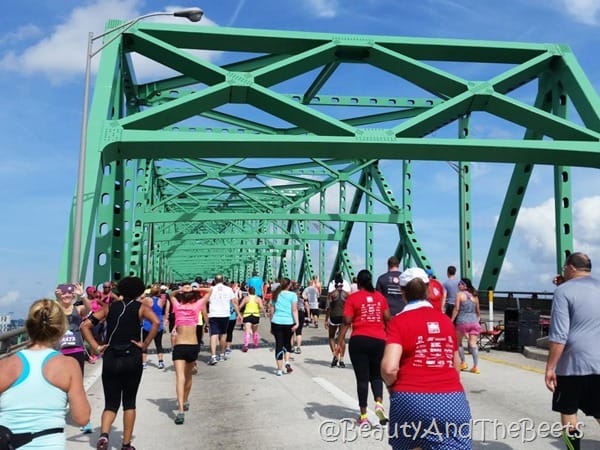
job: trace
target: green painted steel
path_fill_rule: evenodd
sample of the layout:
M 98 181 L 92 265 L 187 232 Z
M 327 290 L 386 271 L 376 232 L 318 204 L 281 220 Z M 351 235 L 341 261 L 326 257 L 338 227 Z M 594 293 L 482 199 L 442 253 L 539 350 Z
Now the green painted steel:
M 567 45 L 352 35 L 206 27 L 139 22 L 103 49 L 89 118 L 84 188 L 85 192 L 81 280 L 90 268 L 94 284 L 136 273 L 157 282 L 211 277 L 220 272 L 240 282 L 255 270 L 266 279 L 287 275 L 303 284 L 316 274 L 325 284 L 337 270 L 350 279 L 360 267 L 384 271 L 373 263 L 379 239 L 392 243 L 388 247 L 404 264 L 432 268 L 414 226 L 412 207 L 412 160 L 447 161 L 458 167 L 460 233 L 456 238 L 462 272 L 473 275 L 472 244 L 470 162 L 499 162 L 516 164 L 482 275 L 481 287 L 494 290 L 534 164 L 554 165 L 557 232 L 557 266 L 572 248 L 573 238 L 569 166 L 600 168 L 600 100 Z M 489 118 L 499 121 L 524 138 L 492 139 L 472 132 Z M 72 218 L 59 276 L 68 280 Z M 155 63 L 155 75 L 148 76 L 134 56 L 142 55 Z M 403 185 L 400 203 L 396 200 L 389 181 L 401 179 Z M 108 29 L 122 22 L 110 21 Z

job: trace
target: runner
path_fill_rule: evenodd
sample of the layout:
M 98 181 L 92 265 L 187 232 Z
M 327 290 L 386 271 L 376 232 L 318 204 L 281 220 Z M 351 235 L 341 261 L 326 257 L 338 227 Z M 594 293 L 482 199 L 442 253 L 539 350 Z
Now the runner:
M 243 352 L 247 352 L 250 340 L 250 336 L 252 336 L 254 347 L 258 348 L 259 338 L 258 327 L 260 319 L 260 314 L 263 310 L 263 302 L 260 297 L 256 296 L 254 287 L 250 287 L 248 290 L 248 296 L 244 297 L 240 306 L 240 310 L 243 310 L 244 337 Z

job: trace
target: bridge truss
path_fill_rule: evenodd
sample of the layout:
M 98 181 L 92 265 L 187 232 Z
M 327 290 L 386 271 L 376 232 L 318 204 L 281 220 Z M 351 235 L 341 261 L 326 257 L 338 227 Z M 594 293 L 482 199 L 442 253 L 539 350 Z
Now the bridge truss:
M 222 273 L 234 280 L 243 280 L 255 269 L 266 278 L 285 276 L 304 281 L 315 273 L 326 279 L 338 269 L 350 276 L 363 266 L 373 271 L 374 239 L 386 239 L 389 254 L 396 254 L 404 264 L 432 267 L 412 225 L 412 160 L 449 161 L 455 167 L 458 191 L 460 266 L 461 274 L 472 275 L 470 162 L 502 162 L 514 165 L 482 275 L 480 288 L 494 290 L 534 165 L 554 165 L 557 269 L 573 247 L 570 166 L 600 168 L 600 100 L 568 47 L 559 45 L 312 33 L 148 23 L 139 22 L 102 50 L 87 130 L 82 264 L 75 278 L 83 279 L 91 267 L 94 283 L 136 274 L 148 280 L 173 281 Z M 491 119 L 512 127 L 513 138 L 497 139 L 480 136 L 474 131 Z M 72 224 L 68 232 L 59 277 L 70 279 Z M 363 254 L 357 262 L 349 245 L 357 240 Z M 143 80 L 147 65 L 153 64 L 159 75 Z M 391 188 L 391 179 L 403 181 L 398 199 Z M 110 20 L 107 30 L 124 23 Z

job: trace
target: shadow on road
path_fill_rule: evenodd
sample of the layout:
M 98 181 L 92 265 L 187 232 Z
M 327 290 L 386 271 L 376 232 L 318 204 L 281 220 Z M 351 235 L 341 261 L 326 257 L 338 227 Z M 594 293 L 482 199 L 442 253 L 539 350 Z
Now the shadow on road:
M 357 410 L 337 405 L 325 404 L 314 402 L 308 402 L 305 407 L 304 411 L 309 419 L 313 419 L 318 418 L 340 420 L 348 418 L 355 418 L 357 415 Z

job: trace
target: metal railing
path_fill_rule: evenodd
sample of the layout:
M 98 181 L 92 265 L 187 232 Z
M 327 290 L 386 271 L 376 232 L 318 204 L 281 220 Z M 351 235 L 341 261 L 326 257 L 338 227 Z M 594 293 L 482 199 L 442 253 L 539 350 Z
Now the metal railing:
M 510 308 L 539 310 L 543 314 L 549 314 L 551 309 L 552 304 L 553 292 L 516 291 L 483 291 L 479 293 L 479 301 L 482 308 L 487 309 L 490 304 L 490 292 L 493 297 L 493 301 L 494 309 L 501 311 Z
M 17 351 L 25 347 L 29 344 L 29 338 L 26 332 L 24 327 L 21 327 L 2 334 L 0 334 L 0 359 L 4 358 L 13 354 Z

